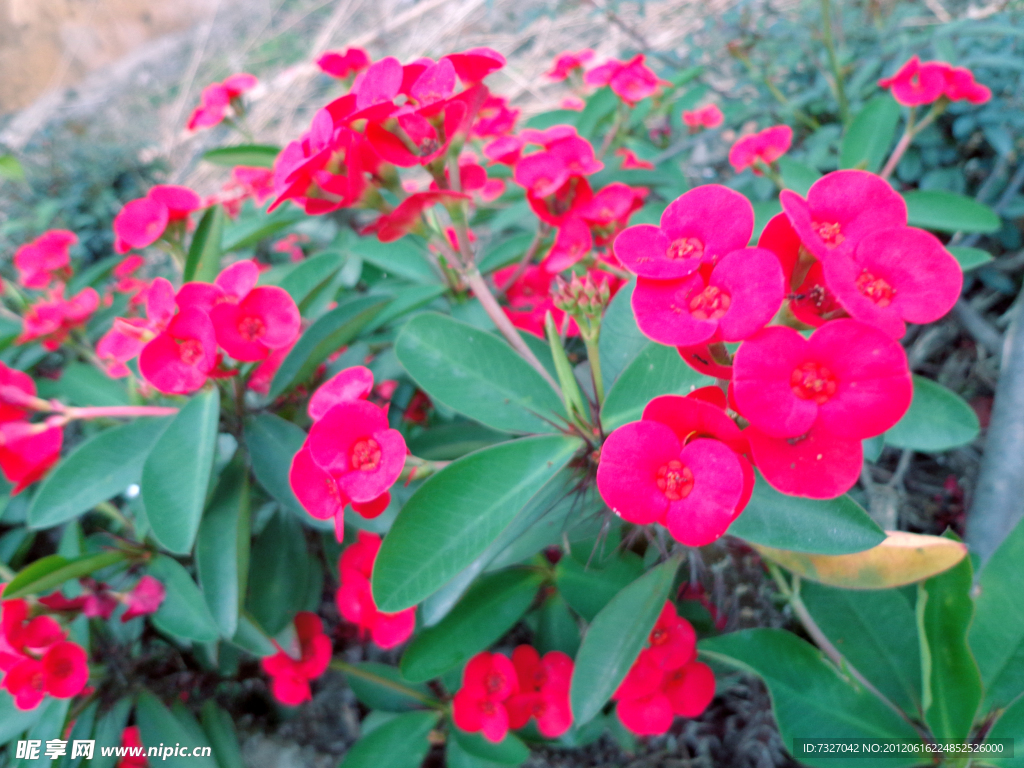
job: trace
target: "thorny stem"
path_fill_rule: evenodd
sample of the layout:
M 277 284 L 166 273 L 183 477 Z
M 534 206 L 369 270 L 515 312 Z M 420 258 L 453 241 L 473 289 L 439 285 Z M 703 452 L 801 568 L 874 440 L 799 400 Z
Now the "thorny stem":
M 417 701 L 430 708 L 445 711 L 449 708 L 439 701 L 416 690 L 339 659 L 331 659 L 330 668 L 348 675 L 358 677 L 381 687 L 387 688 Z
M 849 107 L 844 87 L 843 80 L 836 53 L 832 32 L 832 26 L 830 0 L 821 0 L 821 4 L 823 23 L 823 39 L 826 49 L 835 84 L 835 91 L 840 111 L 841 122 L 845 125 L 849 120 Z
M 919 123 L 915 123 L 916 107 L 910 107 L 904 132 L 879 175 L 883 179 L 887 180 L 895 170 L 900 160 L 911 144 L 916 135 L 933 122 L 945 110 L 949 100 L 942 96 L 932 107 L 928 113 Z
M 814 620 L 800 596 L 800 577 L 794 573 L 791 587 L 777 564 L 768 562 L 767 566 L 778 587 L 789 603 L 794 613 L 804 628 L 818 646 L 839 669 L 846 672 L 884 704 L 894 711 L 924 737 L 924 732 L 906 713 L 883 694 L 850 663 L 827 637 Z

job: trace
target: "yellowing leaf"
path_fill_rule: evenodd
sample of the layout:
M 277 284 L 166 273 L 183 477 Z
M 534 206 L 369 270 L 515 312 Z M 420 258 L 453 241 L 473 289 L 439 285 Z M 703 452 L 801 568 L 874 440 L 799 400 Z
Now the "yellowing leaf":
M 821 555 L 796 552 L 751 544 L 762 556 L 805 578 L 832 586 L 851 589 L 883 589 L 905 585 L 929 578 L 954 566 L 965 557 L 967 550 L 964 544 L 946 538 L 899 531 L 887 531 L 885 540 L 873 548 L 857 553 L 842 555 Z

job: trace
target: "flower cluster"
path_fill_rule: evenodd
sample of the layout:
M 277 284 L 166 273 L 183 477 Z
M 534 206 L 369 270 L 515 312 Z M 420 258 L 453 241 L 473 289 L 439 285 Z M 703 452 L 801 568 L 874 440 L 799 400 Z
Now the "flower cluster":
M 240 73 L 227 78 L 222 82 L 212 83 L 203 90 L 200 104 L 193 112 L 188 120 L 187 127 L 189 131 L 212 127 L 220 123 L 232 113 L 239 116 L 245 113 L 240 98 L 245 93 L 256 87 L 258 81 L 252 74 Z
M 344 79 L 363 71 L 368 68 L 371 62 L 369 55 L 363 48 L 351 47 L 343 51 L 327 51 L 318 58 L 316 63 L 322 72 L 338 79 Z
M 82 647 L 67 639 L 67 634 L 52 617 L 42 615 L 29 618 L 30 610 L 28 602 L 22 599 L 8 599 L 0 603 L 0 672 L 4 673 L 1 687 L 10 693 L 17 708 L 23 710 L 35 709 L 47 695 L 57 698 L 71 698 L 80 693 L 88 681 L 87 653 Z
M 224 353 L 238 362 L 264 361 L 275 351 L 292 345 L 300 332 L 301 319 L 295 302 L 287 292 L 276 286 L 256 286 L 260 271 L 253 261 L 239 261 L 224 269 L 213 283 L 189 282 L 176 291 L 165 278 L 156 278 L 147 292 L 146 318 L 116 318 L 113 328 L 97 343 L 97 353 L 112 377 L 128 376 L 127 362 L 138 355 L 138 367 L 145 380 L 158 390 L 170 394 L 186 394 L 198 390 L 209 378 L 235 375 L 237 368 L 224 368 Z
M 329 665 L 332 653 L 332 642 L 324 633 L 321 619 L 314 612 L 298 612 L 294 620 L 295 638 L 288 652 L 272 639 L 279 652 L 262 659 L 263 670 L 271 677 L 271 690 L 277 700 L 288 706 L 295 706 L 312 698 L 309 682 L 323 674 Z
M 9 368 L 0 361 L 0 467 L 8 481 L 14 484 L 11 495 L 16 495 L 34 482 L 43 477 L 58 460 L 63 443 L 63 426 L 58 418 L 34 423 L 28 421 L 30 407 L 23 401 L 36 398 L 36 386 L 34 380 L 27 374 Z
M 730 150 L 728 158 L 734 170 L 738 173 L 749 167 L 755 175 L 763 175 L 765 167 L 771 167 L 791 147 L 793 132 L 789 126 L 779 125 L 745 136 L 734 143 Z
M 22 331 L 16 343 L 23 344 L 38 340 L 43 348 L 52 352 L 61 346 L 72 332 L 83 327 L 100 305 L 100 295 L 91 287 L 86 287 L 68 299 L 64 298 L 65 284 L 59 283 L 27 308 L 22 319 Z
M 64 281 L 71 276 L 69 248 L 78 242 L 77 235 L 67 230 L 49 230 L 31 242 L 21 245 L 15 252 L 13 261 L 18 274 L 18 281 L 23 287 L 33 289 L 47 289 L 55 278 Z
M 648 647 L 642 650 L 613 696 L 617 703 L 617 714 L 623 725 L 637 735 L 663 734 L 667 732 L 676 716 L 697 717 L 707 708 L 715 694 L 715 676 L 708 666 L 696 660 L 696 635 L 692 626 L 684 619 L 678 616 L 675 606 L 667 601 L 648 639 Z
M 683 111 L 682 118 L 685 125 L 689 128 L 691 132 L 695 132 L 703 128 L 714 128 L 720 126 L 724 120 L 724 116 L 719 107 L 715 104 L 709 104 L 694 111 Z
M 523 728 L 531 718 L 536 719 L 538 729 L 545 738 L 557 738 L 568 730 L 573 720 L 569 699 L 569 694 L 574 665 L 572 659 L 563 653 L 553 650 L 542 657 L 532 646 L 522 645 L 513 650 L 512 659 L 500 653 L 481 652 L 467 663 L 463 675 L 462 686 L 453 698 L 453 720 L 460 729 L 469 732 L 482 732 L 485 738 L 496 743 L 502 741 L 509 729 Z
M 122 255 L 134 248 L 144 248 L 165 237 L 169 239 L 180 238 L 188 224 L 190 214 L 201 207 L 202 202 L 197 194 L 186 187 L 170 185 L 156 185 L 150 189 L 146 196 L 126 203 L 114 219 L 113 226 L 115 237 L 114 250 Z
M 991 90 L 985 86 L 976 82 L 972 70 L 962 67 L 954 67 L 941 61 L 923 62 L 915 55 L 901 66 L 893 76 L 878 80 L 879 87 L 889 89 L 897 102 L 905 106 L 916 106 L 930 104 L 944 98 L 950 101 L 966 101 L 972 104 L 983 104 L 991 98 Z
M 289 476 L 292 489 L 306 510 L 317 519 L 334 519 L 339 542 L 343 538 L 344 510 L 349 503 L 363 517 L 372 518 L 384 511 L 390 502 L 389 488 L 396 482 L 404 467 L 407 450 L 402 434 L 389 426 L 387 408 L 375 405 L 366 399 L 373 389 L 373 375 L 366 367 L 358 366 L 343 370 L 319 387 L 308 403 L 308 413 L 314 423 L 303 446 L 293 459 Z
M 357 626 L 361 636 L 368 636 L 381 648 L 388 649 L 398 646 L 410 637 L 415 627 L 415 607 L 393 614 L 384 613 L 378 610 L 372 595 L 370 581 L 375 560 L 381 545 L 380 536 L 360 530 L 357 542 L 346 548 L 339 560 L 339 575 L 340 585 L 336 594 L 336 603 L 343 618 Z

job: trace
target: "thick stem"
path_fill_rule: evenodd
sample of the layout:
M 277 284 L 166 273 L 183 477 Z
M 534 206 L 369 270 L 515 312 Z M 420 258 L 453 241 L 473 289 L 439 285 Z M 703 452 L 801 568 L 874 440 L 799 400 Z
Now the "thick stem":
M 849 118 L 849 107 L 844 87 L 842 74 L 840 69 L 833 39 L 830 0 L 821 0 L 823 23 L 823 38 L 835 83 L 835 90 L 840 112 L 841 121 L 845 125 Z
M 348 675 L 358 677 L 381 687 L 387 688 L 417 701 L 424 705 L 433 709 L 446 710 L 446 706 L 439 701 L 405 685 L 375 674 L 357 666 L 338 659 L 331 659 L 330 668 Z

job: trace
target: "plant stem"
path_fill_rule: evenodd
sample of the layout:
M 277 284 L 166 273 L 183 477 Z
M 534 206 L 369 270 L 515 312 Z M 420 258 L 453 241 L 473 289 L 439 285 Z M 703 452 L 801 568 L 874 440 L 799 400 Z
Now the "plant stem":
M 884 179 L 888 179 L 894 171 L 903 155 L 910 146 L 915 136 L 934 121 L 946 108 L 948 101 L 945 97 L 941 97 L 932 107 L 928 113 L 919 123 L 915 123 L 916 107 L 910 107 L 904 132 L 879 175 Z
M 348 675 L 355 676 L 413 699 L 430 708 L 444 711 L 447 707 L 439 701 L 405 685 L 380 676 L 354 665 L 338 659 L 331 659 L 330 668 Z
M 841 122 L 845 125 L 849 120 L 849 106 L 844 87 L 843 79 L 836 52 L 832 32 L 832 26 L 830 0 L 821 0 L 821 5 L 823 21 L 823 37 L 830 65 L 835 83 L 835 91 L 840 111 Z
M 178 413 L 179 409 L 174 407 L 148 406 L 102 406 L 100 407 L 69 407 L 64 412 L 69 419 L 85 419 L 142 416 L 152 416 L 156 417 L 174 415 Z
M 603 376 L 601 370 L 598 338 L 600 337 L 595 333 L 584 336 L 584 343 L 586 348 L 594 385 L 595 396 L 597 401 L 598 411 L 603 403 L 605 395 L 603 381 Z

